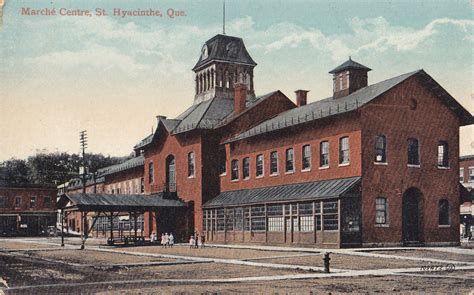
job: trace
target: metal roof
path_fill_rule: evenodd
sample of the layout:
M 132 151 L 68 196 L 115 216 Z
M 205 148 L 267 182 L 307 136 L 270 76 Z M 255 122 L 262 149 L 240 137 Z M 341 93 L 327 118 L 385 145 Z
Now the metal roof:
M 204 43 L 207 48 L 207 56 L 201 54 L 199 60 L 193 68 L 194 72 L 205 66 L 213 61 L 229 62 L 236 63 L 245 64 L 255 66 L 256 64 L 246 49 L 243 41 L 241 38 L 225 35 L 218 34 Z
M 463 155 L 465 156 L 461 156 L 460 155 L 459 160 L 469 160 L 474 159 L 474 155 Z
M 130 169 L 138 167 L 143 167 L 144 163 L 144 157 L 145 156 L 141 155 L 140 156 L 132 158 L 122 163 L 102 168 L 98 170 L 98 176 L 104 176 L 116 173 Z
M 276 186 L 237 190 L 233 191 L 222 192 L 215 198 L 204 204 L 203 208 L 230 206 L 253 204 L 307 200 L 332 198 L 339 197 L 361 182 L 361 177 L 352 177 L 350 178 L 336 179 L 302 183 L 291 184 Z
M 58 202 L 58 208 L 70 208 L 77 209 L 81 211 L 95 211 L 104 210 L 117 212 L 122 210 L 125 212 L 131 210 L 149 210 L 160 207 L 181 207 L 186 206 L 184 202 L 178 199 L 169 199 L 165 198 L 163 193 L 149 195 L 131 194 L 116 195 L 106 194 L 85 194 L 82 193 L 78 194 L 65 194 L 61 196 Z
M 359 69 L 369 71 L 371 71 L 371 69 L 359 63 L 352 60 L 350 56 L 349 59 L 349 60 L 340 65 L 329 72 L 330 73 L 334 74 L 342 71 L 348 69 Z
M 386 80 L 367 86 L 344 97 L 336 98 L 331 97 L 308 104 L 304 106 L 285 111 L 274 117 L 261 123 L 254 127 L 245 131 L 226 141 L 224 143 L 234 142 L 261 134 L 270 132 L 324 118 L 353 111 L 363 106 L 392 88 L 411 77 L 416 76 L 436 94 L 440 100 L 460 117 L 462 126 L 474 123 L 472 115 L 465 109 L 446 91 L 430 76 L 423 70 L 418 70 L 413 72 L 408 73 Z

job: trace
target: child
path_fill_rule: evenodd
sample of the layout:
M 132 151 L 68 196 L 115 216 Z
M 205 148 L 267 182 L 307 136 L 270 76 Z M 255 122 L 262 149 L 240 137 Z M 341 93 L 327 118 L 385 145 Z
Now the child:
M 168 233 L 165 233 L 165 247 L 166 249 L 169 245 L 169 237 Z
M 195 241 L 194 236 L 190 236 L 189 243 L 190 248 L 193 248 L 195 243 Z

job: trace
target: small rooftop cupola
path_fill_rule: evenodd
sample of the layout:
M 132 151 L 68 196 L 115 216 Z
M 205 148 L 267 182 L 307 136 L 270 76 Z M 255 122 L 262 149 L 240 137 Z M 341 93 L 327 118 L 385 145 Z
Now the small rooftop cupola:
M 215 97 L 233 99 L 234 95 L 234 86 L 238 83 L 244 83 L 247 87 L 247 97 L 250 99 L 255 97 L 253 78 L 253 70 L 256 64 L 249 54 L 241 38 L 218 34 L 209 40 L 205 42 L 202 48 L 200 57 L 193 69 L 195 73 L 195 104 L 211 99 Z
M 342 64 L 329 72 L 329 73 L 333 74 L 333 98 L 337 98 L 341 97 L 346 96 L 368 85 L 368 79 L 367 74 L 371 69 L 361 64 L 353 61 L 350 56 L 347 61 Z

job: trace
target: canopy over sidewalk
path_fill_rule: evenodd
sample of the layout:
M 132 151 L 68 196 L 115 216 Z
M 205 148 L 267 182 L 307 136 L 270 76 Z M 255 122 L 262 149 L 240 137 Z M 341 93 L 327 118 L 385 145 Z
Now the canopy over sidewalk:
M 78 194 L 65 194 L 61 195 L 57 203 L 57 208 L 72 211 L 79 211 L 83 212 L 100 211 L 127 212 L 150 211 L 158 208 L 169 207 L 186 207 L 185 203 L 178 199 L 166 198 L 164 193 L 160 193 L 148 195 L 134 194 L 123 194 L 117 195 L 90 193 L 82 193 Z

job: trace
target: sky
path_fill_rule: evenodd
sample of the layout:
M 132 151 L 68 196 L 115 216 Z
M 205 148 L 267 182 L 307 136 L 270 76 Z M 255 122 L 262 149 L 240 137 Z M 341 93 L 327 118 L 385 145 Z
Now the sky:
M 222 31 L 222 1 L 177 0 L 171 1 L 104 1 L 76 0 L 72 1 L 6 0 L 0 30 L 0 161 L 12 158 L 24 158 L 41 150 L 79 153 L 79 131 L 88 130 L 88 151 L 115 156 L 129 155 L 137 142 L 151 133 L 156 126 L 156 115 L 176 116 L 192 105 L 194 97 L 193 67 L 197 61 L 204 42 Z M 226 0 L 226 34 L 243 38 L 250 54 L 257 63 L 254 81 L 257 96 L 279 89 L 293 100 L 295 89 L 309 89 L 309 103 L 330 96 L 332 91 L 332 76 L 327 72 L 349 57 L 373 69 L 369 74 L 369 84 L 423 68 L 470 112 L 474 114 L 474 97 L 472 93 L 474 29 L 473 12 L 470 0 L 390 1 L 377 0 L 367 1 L 270 1 Z M 474 127 L 462 127 L 461 132 L 461 155 L 474 154 Z M 114 8 L 125 10 L 160 10 L 163 17 L 121 17 L 112 15 Z M 56 16 L 21 15 L 22 9 L 56 9 Z M 91 16 L 59 16 L 60 8 L 72 10 L 91 10 Z M 185 15 L 171 18 L 167 14 L 168 8 Z M 96 8 L 104 8 L 108 16 L 94 16 Z

